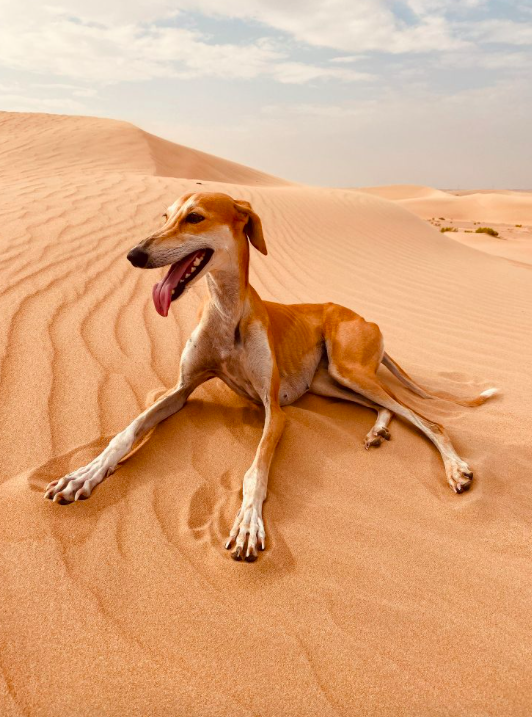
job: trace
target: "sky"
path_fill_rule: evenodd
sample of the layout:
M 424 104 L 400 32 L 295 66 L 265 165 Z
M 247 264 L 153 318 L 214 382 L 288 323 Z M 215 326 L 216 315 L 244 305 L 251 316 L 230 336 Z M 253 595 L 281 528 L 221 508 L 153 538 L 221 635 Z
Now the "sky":
M 0 110 L 87 115 L 127 120 L 154 134 L 294 181 L 323 186 L 348 187 L 403 183 L 448 188 L 532 188 L 532 0 L 171 0 L 72 0 L 65 4 L 32 0 L 0 0 Z

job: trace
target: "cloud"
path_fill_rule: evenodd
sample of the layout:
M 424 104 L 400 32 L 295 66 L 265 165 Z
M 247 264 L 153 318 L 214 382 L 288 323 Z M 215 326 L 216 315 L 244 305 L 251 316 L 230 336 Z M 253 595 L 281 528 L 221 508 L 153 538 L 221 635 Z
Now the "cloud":
M 448 56 L 440 60 L 440 64 L 445 67 L 449 67 L 462 70 L 463 72 L 471 68 L 504 71 L 527 70 L 532 64 L 532 52 L 521 52 L 509 51 L 493 53 L 477 51 L 474 50 L 466 53 L 459 52 Z
M 273 77 L 282 83 L 289 84 L 300 84 L 319 79 L 333 78 L 344 82 L 361 81 L 368 81 L 376 78 L 372 73 L 357 72 L 350 69 L 323 67 L 296 62 L 283 62 L 276 65 L 271 73 Z
M 506 19 L 490 19 L 468 25 L 465 34 L 470 38 L 482 43 L 493 43 L 513 45 L 532 45 L 532 26 L 530 23 L 518 22 Z
M 336 79 L 342 81 L 368 80 L 369 74 L 344 68 L 322 67 L 314 64 L 291 61 L 289 52 L 276 39 L 266 38 L 243 44 L 208 42 L 199 31 L 180 27 L 133 23 L 114 24 L 104 17 L 103 8 L 98 9 L 98 22 L 86 17 L 73 16 L 60 8 L 47 8 L 31 22 L 26 19 L 19 27 L 5 24 L 0 28 L 0 63 L 14 69 L 31 71 L 103 84 L 175 77 L 186 79 L 198 77 L 219 77 L 223 79 L 253 79 L 259 77 L 268 77 L 283 83 L 302 83 L 323 79 Z
M 421 16 L 435 12 L 440 12 L 446 14 L 466 11 L 483 6 L 487 4 L 487 0 L 407 0 L 407 4 L 414 13 Z
M 333 63 L 346 64 L 350 63 L 359 62 L 368 58 L 368 55 L 364 55 L 360 54 L 361 55 L 355 55 L 341 56 L 330 58 L 329 62 Z
M 388 53 L 419 52 L 450 50 L 465 46 L 465 42 L 452 34 L 452 29 L 443 15 L 427 14 L 416 15 L 414 24 L 408 25 L 393 12 L 393 3 L 380 0 L 294 0 L 289 2 L 278 0 L 227 0 L 222 4 L 217 0 L 176 0 L 176 6 L 184 10 L 194 9 L 208 14 L 257 21 L 266 26 L 286 33 L 298 41 L 316 47 L 324 47 L 350 53 L 359 53 L 367 51 L 380 51 Z
M 89 3 L 84 0 L 70 0 L 66 3 L 44 3 L 37 0 L 27 0 L 23 3 L 10 3 L 8 8 L 4 9 L 4 24 L 29 24 L 33 21 L 52 16 L 77 18 L 85 23 L 100 24 L 106 26 L 114 25 L 151 23 L 158 20 L 174 18 L 179 15 L 179 1 L 165 0 L 93 0 Z
M 71 0 L 67 7 L 44 5 L 31 0 L 26 5 L 11 5 L 0 28 L 0 64 L 9 68 L 102 85 L 165 78 L 191 79 L 205 77 L 242 80 L 266 78 L 285 84 L 301 84 L 330 80 L 356 82 L 374 79 L 373 73 L 354 70 L 345 66 L 365 59 L 372 53 L 401 56 L 428 53 L 441 57 L 455 53 L 476 53 L 480 44 L 499 42 L 522 46 L 532 41 L 532 29 L 528 24 L 501 20 L 451 21 L 446 15 L 452 11 L 466 13 L 483 4 L 480 0 L 404 0 L 411 14 L 407 21 L 392 11 L 399 5 L 382 0 L 276 0 L 193 0 L 114 1 L 94 0 L 89 4 L 80 0 Z M 201 13 L 212 18 L 239 20 L 263 31 L 263 37 L 247 42 L 223 42 L 199 30 L 201 19 L 194 26 L 187 19 L 188 12 Z M 294 56 L 302 46 L 327 49 L 344 54 L 320 62 L 306 62 Z M 78 96 L 89 96 L 80 89 L 72 91 Z M 290 37 L 279 38 L 279 31 Z

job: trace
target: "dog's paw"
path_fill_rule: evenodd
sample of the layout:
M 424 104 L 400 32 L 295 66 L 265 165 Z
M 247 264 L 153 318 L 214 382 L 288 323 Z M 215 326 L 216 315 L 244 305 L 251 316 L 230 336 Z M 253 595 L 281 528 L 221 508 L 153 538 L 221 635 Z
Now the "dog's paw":
M 258 549 L 265 550 L 265 531 L 262 516 L 262 506 L 252 505 L 245 506 L 243 504 L 237 515 L 228 539 L 224 547 L 229 550 L 234 545 L 231 555 L 234 560 L 239 561 L 244 559 L 248 562 L 252 562 L 256 560 L 258 556 Z
M 98 457 L 94 461 L 59 479 L 51 482 L 47 487 L 43 498 L 64 504 L 86 499 L 91 495 L 93 489 L 111 473 L 112 473 L 115 467 L 107 464 Z
M 470 489 L 473 478 L 473 473 L 466 462 L 461 460 L 449 462 L 446 466 L 446 473 L 448 482 L 452 490 L 457 493 L 462 493 Z
M 391 440 L 391 435 L 387 428 L 382 427 L 378 429 L 373 428 L 366 436 L 364 443 L 366 450 L 369 450 L 370 447 L 376 447 L 381 445 L 383 439 L 387 441 Z

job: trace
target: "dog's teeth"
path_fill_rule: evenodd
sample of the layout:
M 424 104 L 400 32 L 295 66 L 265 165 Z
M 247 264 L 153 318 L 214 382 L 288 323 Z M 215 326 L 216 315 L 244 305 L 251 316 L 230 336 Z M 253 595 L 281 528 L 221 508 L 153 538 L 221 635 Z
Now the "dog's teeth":
M 197 267 L 201 262 L 201 257 L 197 257 L 194 262 L 194 267 Z
M 185 278 L 188 278 L 191 274 L 191 272 L 187 272 L 189 273 L 186 273 Z
M 179 284 L 183 283 L 183 279 L 182 278 L 179 282 Z

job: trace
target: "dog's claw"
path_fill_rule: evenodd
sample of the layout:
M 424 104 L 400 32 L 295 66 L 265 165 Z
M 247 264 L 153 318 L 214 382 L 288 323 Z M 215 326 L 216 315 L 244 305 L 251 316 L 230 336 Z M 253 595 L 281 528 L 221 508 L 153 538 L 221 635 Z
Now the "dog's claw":
M 391 435 L 387 428 L 383 427 L 376 430 L 374 428 L 369 432 L 365 438 L 365 449 L 368 450 L 372 447 L 377 447 L 381 445 L 383 439 L 387 441 L 391 440 Z
M 70 473 L 58 480 L 52 481 L 47 487 L 45 491 L 44 498 L 63 505 L 86 499 L 91 495 L 93 489 L 107 476 L 114 471 L 114 464 L 110 464 L 99 456 L 90 463 Z
M 239 561 L 254 562 L 258 556 L 258 549 L 265 550 L 265 531 L 261 513 L 262 511 L 262 503 L 250 503 L 245 502 L 238 512 L 228 539 L 225 544 L 225 548 L 229 550 L 235 541 L 235 547 L 231 555 L 234 560 Z
M 465 492 L 469 490 L 471 486 L 471 479 L 469 482 L 461 484 L 457 484 L 455 490 L 456 493 L 460 494 Z
M 237 546 L 231 555 L 232 558 L 236 561 L 241 561 L 242 559 L 242 555 L 243 551 L 241 547 Z
M 455 461 L 446 466 L 447 479 L 452 490 L 458 494 L 462 494 L 470 489 L 473 478 L 473 473 L 464 461 L 460 460 L 461 461 Z

